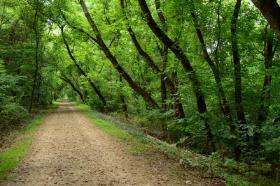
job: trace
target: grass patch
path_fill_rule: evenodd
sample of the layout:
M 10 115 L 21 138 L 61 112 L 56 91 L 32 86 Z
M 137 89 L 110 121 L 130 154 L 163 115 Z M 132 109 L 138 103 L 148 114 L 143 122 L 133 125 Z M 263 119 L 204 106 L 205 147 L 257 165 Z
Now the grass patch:
M 92 111 L 89 106 L 82 104 L 77 104 L 76 107 L 83 112 L 88 119 L 94 124 L 105 132 L 111 136 L 116 138 L 127 143 L 129 146 L 129 151 L 134 154 L 139 154 L 150 151 L 153 147 L 149 144 L 148 144 L 146 139 L 145 139 L 143 134 L 139 133 L 137 135 L 133 135 L 131 134 L 127 131 L 122 129 L 121 127 L 120 129 L 121 125 L 116 125 L 116 123 L 100 118 L 97 112 Z
M 19 140 L 18 140 L 8 148 L 3 150 L 4 151 L 0 151 L 0 181 L 7 179 L 9 172 L 16 168 L 19 163 L 25 156 L 28 152 L 31 146 L 32 141 L 33 139 L 33 135 L 36 130 L 40 124 L 42 124 L 44 119 L 47 115 L 49 113 L 53 111 L 57 106 L 57 104 L 56 104 L 42 114 L 38 116 L 29 123 L 26 124 L 25 127 L 16 133 L 16 136 L 18 136 Z

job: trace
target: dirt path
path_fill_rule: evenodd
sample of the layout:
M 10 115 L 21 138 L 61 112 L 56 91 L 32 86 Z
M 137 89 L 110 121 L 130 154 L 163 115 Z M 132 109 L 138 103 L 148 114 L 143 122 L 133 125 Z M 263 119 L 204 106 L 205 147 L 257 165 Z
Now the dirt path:
M 133 155 L 127 151 L 127 146 L 121 142 L 109 136 L 93 125 L 80 113 L 75 110 L 71 105 L 64 103 L 53 113 L 48 116 L 45 121 L 36 134 L 30 154 L 25 159 L 18 169 L 13 172 L 11 180 L 0 185 L 28 185 L 32 186 L 49 185 L 73 185 L 77 186 L 82 185 L 173 185 L 216 185 L 215 180 L 203 179 L 192 172 L 186 172 L 180 169 L 178 164 L 159 155 L 152 156 L 142 155 Z

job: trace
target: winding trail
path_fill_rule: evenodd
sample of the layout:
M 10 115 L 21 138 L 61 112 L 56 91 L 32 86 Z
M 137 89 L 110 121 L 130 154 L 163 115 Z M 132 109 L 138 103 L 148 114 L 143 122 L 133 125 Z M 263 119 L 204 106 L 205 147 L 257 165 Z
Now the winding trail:
M 62 103 L 57 110 L 47 117 L 44 122 L 39 128 L 35 135 L 31 151 L 21 164 L 12 174 L 10 180 L 1 184 L 0 185 L 26 185 L 30 186 L 53 185 L 76 185 L 74 186 L 84 185 L 159 185 L 221 185 L 217 181 L 207 178 L 203 178 L 192 171 L 183 171 L 177 163 L 157 153 L 152 154 L 134 155 L 129 152 L 127 145 L 113 138 L 105 133 L 100 129 L 89 122 L 81 113 L 77 111 L 68 103 Z

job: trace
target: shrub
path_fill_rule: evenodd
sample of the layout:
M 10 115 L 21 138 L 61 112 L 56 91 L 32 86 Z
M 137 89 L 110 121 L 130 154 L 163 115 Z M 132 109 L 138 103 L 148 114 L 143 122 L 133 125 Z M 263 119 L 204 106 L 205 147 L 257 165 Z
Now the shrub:
M 1 106 L 0 109 L 0 128 L 11 127 L 14 125 L 20 124 L 23 121 L 27 118 L 28 114 L 27 110 L 23 107 L 16 103 L 10 102 L 12 103 L 7 103 Z

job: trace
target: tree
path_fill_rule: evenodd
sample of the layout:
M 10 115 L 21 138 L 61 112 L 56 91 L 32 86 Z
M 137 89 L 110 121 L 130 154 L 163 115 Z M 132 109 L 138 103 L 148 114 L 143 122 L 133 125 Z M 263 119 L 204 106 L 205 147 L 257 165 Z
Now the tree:
M 74 56 L 71 51 L 68 43 L 66 39 L 63 31 L 63 27 L 61 27 L 61 30 L 63 41 L 67 50 L 67 52 L 69 56 L 74 63 L 75 65 L 82 75 L 86 77 L 89 83 L 93 89 L 94 91 L 102 102 L 104 107 L 106 107 L 106 101 L 104 97 L 100 91 L 94 83 L 87 75 L 83 69 L 82 69 L 78 63 L 78 62 Z
M 137 93 L 143 97 L 143 98 L 151 108 L 158 108 L 158 106 L 155 100 L 151 97 L 149 93 L 147 92 L 142 88 L 135 82 L 132 79 L 119 63 L 116 58 L 111 52 L 103 40 L 100 32 L 94 21 L 89 13 L 85 3 L 83 0 L 81 0 L 79 1 L 83 11 L 86 18 L 96 36 L 95 41 L 99 46 L 106 56 L 111 62 L 114 67 L 120 74 L 128 83 L 131 88 Z
M 280 35 L 280 7 L 276 0 L 264 0 L 266 1 L 260 0 L 252 0 L 252 1 L 255 5 L 261 12 L 263 15 L 267 20 L 270 25 L 278 34 L 279 37 Z

